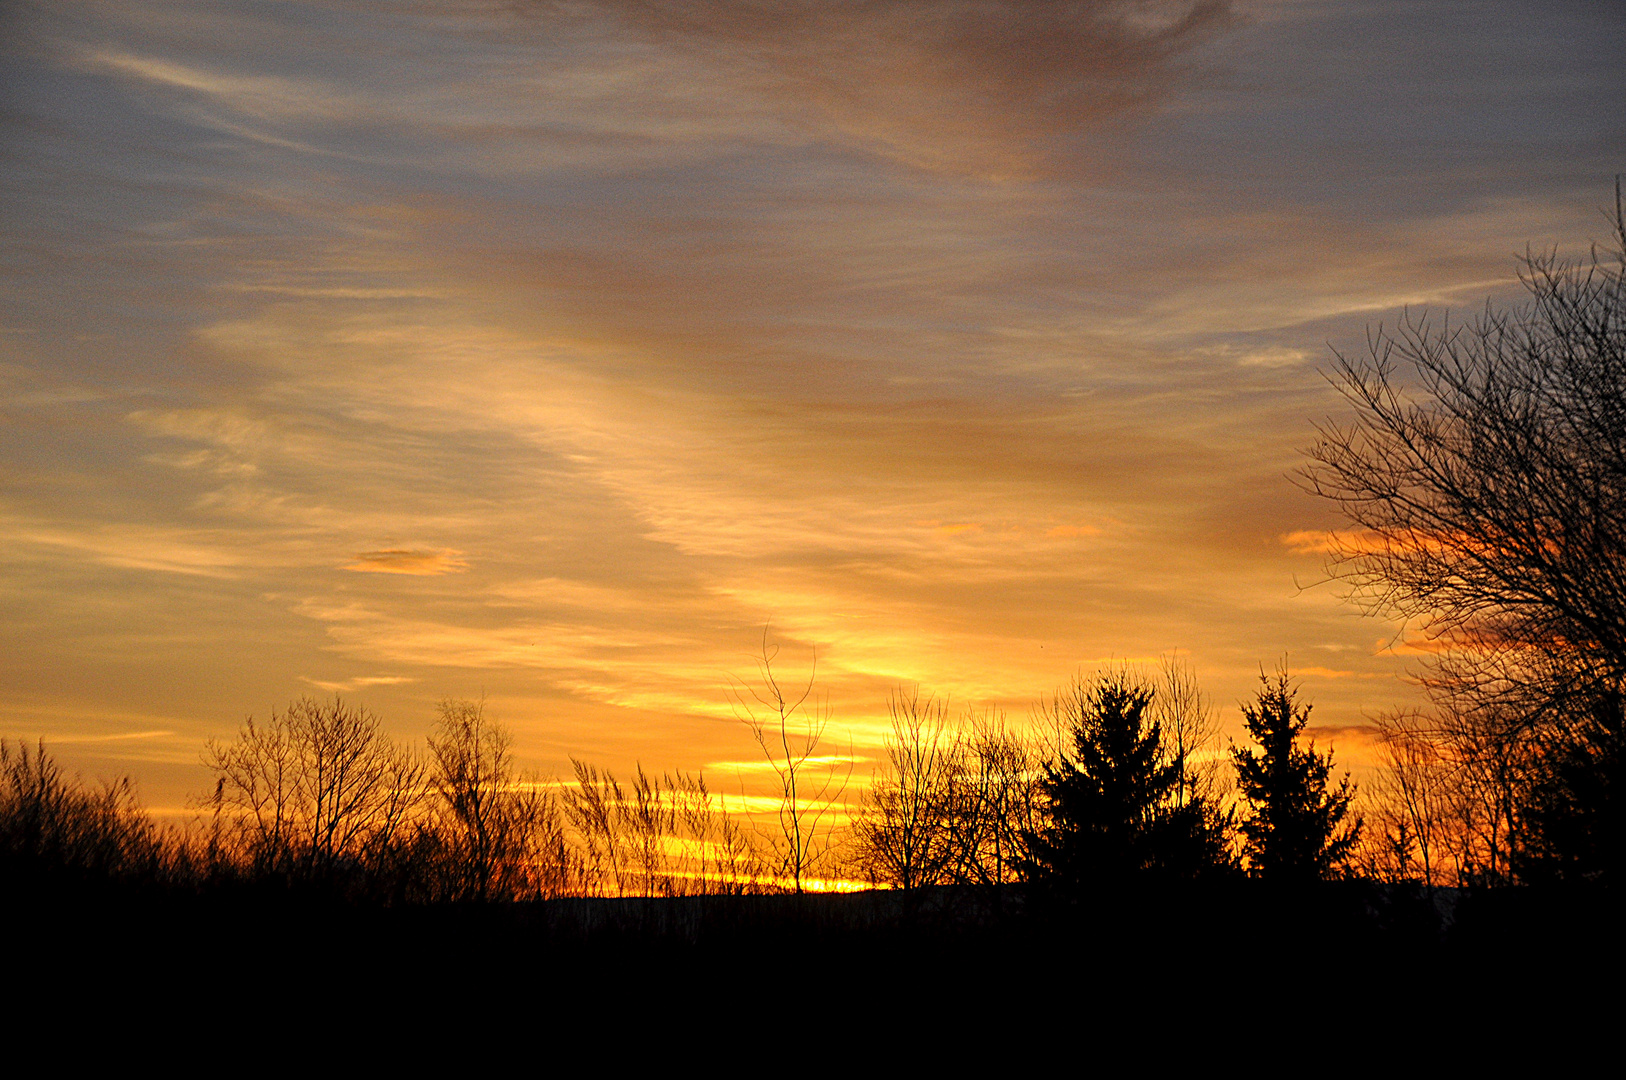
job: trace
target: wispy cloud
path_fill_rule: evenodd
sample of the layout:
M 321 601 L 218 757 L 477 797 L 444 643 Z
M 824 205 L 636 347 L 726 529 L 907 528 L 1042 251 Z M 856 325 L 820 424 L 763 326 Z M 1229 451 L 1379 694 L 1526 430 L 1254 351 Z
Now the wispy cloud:
M 372 687 L 396 686 L 414 683 L 417 679 L 401 676 L 360 676 L 346 680 L 322 680 L 301 676 L 302 681 L 332 693 L 349 693 Z
M 150 730 L 146 731 L 118 732 L 103 734 L 53 734 L 50 741 L 52 745 L 86 745 L 170 738 L 177 733 L 172 730 Z
M 343 569 L 355 572 L 431 576 L 465 572 L 468 568 L 468 562 L 458 550 L 430 550 L 393 548 L 356 553 L 354 561 L 344 565 Z
M 871 148 L 914 167 L 1005 177 L 1030 173 L 1053 163 L 1054 143 L 1117 113 L 1166 98 L 1181 72 L 1180 59 L 1232 21 L 1224 0 L 1143 4 L 1100 0 L 1005 0 L 995 3 L 943 0 L 927 13 L 909 0 L 830 4 L 819 0 L 704 0 L 678 5 L 638 0 L 602 0 L 582 5 L 546 5 L 542 10 L 588 12 L 644 41 L 675 47 L 770 99 L 806 110 L 801 120 L 817 132 L 861 148 Z
M 196 535 L 185 531 L 138 525 L 107 524 L 87 529 L 69 529 L 18 522 L 7 527 L 0 524 L 0 536 L 14 546 L 13 550 L 59 550 L 111 567 L 218 578 L 237 577 L 241 560 L 234 552 L 200 542 Z

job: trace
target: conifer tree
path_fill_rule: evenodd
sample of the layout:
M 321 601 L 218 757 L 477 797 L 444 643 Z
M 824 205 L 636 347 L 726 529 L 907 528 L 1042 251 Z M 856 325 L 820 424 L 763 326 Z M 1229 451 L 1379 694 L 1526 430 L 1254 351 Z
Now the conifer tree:
M 1319 755 L 1312 745 L 1302 749 L 1297 742 L 1307 724 L 1311 705 L 1300 706 L 1285 669 L 1273 679 L 1261 674 L 1262 686 L 1254 703 L 1242 705 L 1246 727 L 1260 747 L 1258 751 L 1233 746 L 1231 752 L 1243 798 L 1250 808 L 1240 824 L 1249 874 L 1277 883 L 1325 880 L 1341 874 L 1357 843 L 1362 823 L 1359 817 L 1349 818 L 1354 789 L 1346 773 L 1336 787 L 1328 788 L 1333 761 L 1331 752 Z
M 1169 753 L 1159 724 L 1146 715 L 1155 691 L 1133 682 L 1124 671 L 1103 675 L 1092 685 L 1078 684 L 1052 702 L 1050 711 L 1069 747 L 1063 747 L 1046 767 L 1042 784 L 1048 824 L 1029 836 L 1028 880 L 1055 894 L 1076 897 L 1098 886 L 1117 887 L 1152 876 L 1187 880 L 1228 866 L 1222 827 L 1213 809 L 1200 798 L 1176 799 L 1187 763 Z

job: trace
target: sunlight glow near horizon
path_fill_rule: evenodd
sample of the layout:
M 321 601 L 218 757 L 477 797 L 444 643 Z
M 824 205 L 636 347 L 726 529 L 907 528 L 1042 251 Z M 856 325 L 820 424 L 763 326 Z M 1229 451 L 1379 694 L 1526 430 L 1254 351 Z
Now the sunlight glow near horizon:
M 1613 7 L 1535 3 L 1351 7 L 1293 0 L 1206 5 L 1124 2 L 945 4 L 931 25 L 879 5 L 694 3 L 678 10 L 600 0 L 554 15 L 479 4 L 67 2 L 16 7 L 3 50 L 4 274 L 0 279 L 0 543 L 6 612 L 0 735 L 37 740 L 88 775 L 133 774 L 158 810 L 205 786 L 200 747 L 306 692 L 363 700 L 403 739 L 422 740 L 441 698 L 485 698 L 526 768 L 565 777 L 572 755 L 628 774 L 751 760 L 754 745 L 731 704 L 771 629 L 787 684 L 816 673 L 831 753 L 874 759 L 899 684 L 1026 724 L 1035 702 L 1082 671 L 1181 652 L 1238 736 L 1238 705 L 1285 656 L 1343 763 L 1361 765 L 1364 718 L 1420 700 L 1407 675 L 1428 647 L 1395 625 L 1362 617 L 1317 579 L 1338 515 L 1291 484 L 1315 422 L 1342 409 L 1316 368 L 1413 304 L 1473 313 L 1488 296 L 1515 297 L 1514 253 L 1556 245 L 1575 255 L 1604 230 L 1598 210 L 1626 159 L 1626 19 Z

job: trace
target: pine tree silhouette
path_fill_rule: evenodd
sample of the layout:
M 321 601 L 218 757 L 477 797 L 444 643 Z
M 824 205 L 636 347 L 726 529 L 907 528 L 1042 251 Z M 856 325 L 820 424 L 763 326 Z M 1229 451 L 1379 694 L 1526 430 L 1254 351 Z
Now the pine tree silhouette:
M 1227 867 L 1222 828 L 1212 809 L 1199 798 L 1179 804 L 1174 796 L 1187 763 L 1169 757 L 1159 725 L 1145 716 L 1154 693 L 1151 688 L 1134 684 L 1124 672 L 1104 675 L 1091 686 L 1078 685 L 1052 705 L 1073 745 L 1046 766 L 1042 787 L 1047 803 L 1047 825 L 1029 836 L 1028 880 L 1056 896 L 1076 898 L 1099 887 L 1115 888 L 1153 877 L 1189 879 Z
M 1242 705 L 1246 728 L 1260 746 L 1260 751 L 1232 746 L 1231 752 L 1243 798 L 1251 809 L 1240 824 L 1249 874 L 1278 883 L 1324 880 L 1339 875 L 1357 844 L 1362 823 L 1359 817 L 1347 822 L 1355 791 L 1346 773 L 1335 788 L 1328 789 L 1333 754 L 1316 754 L 1313 745 L 1302 749 L 1297 742 L 1306 726 L 1312 706 L 1300 706 L 1285 669 L 1273 679 L 1261 674 L 1262 686 L 1253 705 Z

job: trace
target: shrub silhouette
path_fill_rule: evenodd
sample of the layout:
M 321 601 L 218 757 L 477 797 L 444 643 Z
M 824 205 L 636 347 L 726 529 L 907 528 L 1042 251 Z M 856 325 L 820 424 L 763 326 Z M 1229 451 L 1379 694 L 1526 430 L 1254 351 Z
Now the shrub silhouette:
M 25 743 L 0 740 L 0 855 L 9 881 L 55 881 L 60 884 L 168 882 L 188 870 L 185 849 L 160 832 L 139 805 L 132 782 L 126 777 L 92 790 L 64 773 L 40 743 L 32 752 Z

